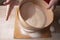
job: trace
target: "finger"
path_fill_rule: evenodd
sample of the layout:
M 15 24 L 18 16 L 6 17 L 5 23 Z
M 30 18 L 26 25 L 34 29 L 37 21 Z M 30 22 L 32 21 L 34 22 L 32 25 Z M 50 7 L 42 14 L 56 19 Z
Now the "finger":
M 8 21 L 8 18 L 6 18 L 6 21 Z
M 49 4 L 48 10 L 49 9 L 53 6 L 57 4 L 58 1 L 56 0 L 52 0 Z
M 48 6 L 48 9 L 52 8 L 53 5 L 52 4 Z
M 6 0 L 6 1 L 2 3 L 5 4 L 6 4 L 10 2 L 10 0 Z
M 48 9 L 52 8 L 53 4 L 54 5 L 56 4 L 54 2 L 50 2 L 48 8 Z

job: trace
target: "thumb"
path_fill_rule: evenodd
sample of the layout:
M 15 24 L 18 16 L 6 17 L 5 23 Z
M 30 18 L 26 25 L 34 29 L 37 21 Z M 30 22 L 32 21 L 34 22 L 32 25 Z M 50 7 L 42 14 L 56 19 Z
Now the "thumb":
M 51 0 L 49 4 L 48 10 L 49 9 L 53 6 L 57 4 L 58 0 Z
M 48 9 L 52 8 L 53 4 L 50 4 L 48 7 Z

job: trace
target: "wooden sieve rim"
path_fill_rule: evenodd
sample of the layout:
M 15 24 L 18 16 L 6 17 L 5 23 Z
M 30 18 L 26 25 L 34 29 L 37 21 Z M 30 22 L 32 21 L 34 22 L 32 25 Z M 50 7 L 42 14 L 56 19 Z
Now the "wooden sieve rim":
M 31 26 L 25 22 L 20 13 L 21 13 L 20 10 L 23 4 L 27 2 L 31 2 L 39 6 L 40 6 L 39 1 L 37 4 L 36 2 L 38 1 L 27 1 L 23 3 L 22 3 L 19 8 L 18 11 L 20 12 L 18 14 L 20 19 L 19 19 L 24 28 L 28 29 L 29 30 L 35 30 L 33 31 L 39 30 L 45 28 L 45 27 L 40 28 L 36 28 Z M 52 21 L 51 22 L 53 21 L 53 17 L 52 16 Z M 44 2 L 44 3 L 46 2 L 42 1 L 40 2 Z M 41 5 L 41 7 L 42 7 L 42 6 Z M 51 10 L 51 12 L 52 12 L 52 11 Z M 50 24 L 51 24 L 52 23 L 50 23 Z M 44 24 L 44 26 L 45 26 L 45 25 Z M 46 25 L 46 27 L 47 27 L 47 26 Z

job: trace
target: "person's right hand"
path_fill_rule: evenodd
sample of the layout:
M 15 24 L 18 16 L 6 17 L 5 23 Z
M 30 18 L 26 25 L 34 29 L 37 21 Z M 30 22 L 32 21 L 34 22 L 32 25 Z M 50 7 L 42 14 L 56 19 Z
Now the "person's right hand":
M 55 7 L 58 1 L 59 0 L 51 0 L 49 4 L 48 10 L 49 9 L 54 6 Z

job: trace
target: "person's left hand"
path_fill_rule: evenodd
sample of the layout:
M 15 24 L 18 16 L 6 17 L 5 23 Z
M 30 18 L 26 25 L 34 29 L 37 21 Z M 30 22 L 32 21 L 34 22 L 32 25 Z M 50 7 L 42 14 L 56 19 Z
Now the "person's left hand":
M 3 5 L 8 4 L 9 4 L 11 0 L 5 0 L 7 1 L 3 2 Z

